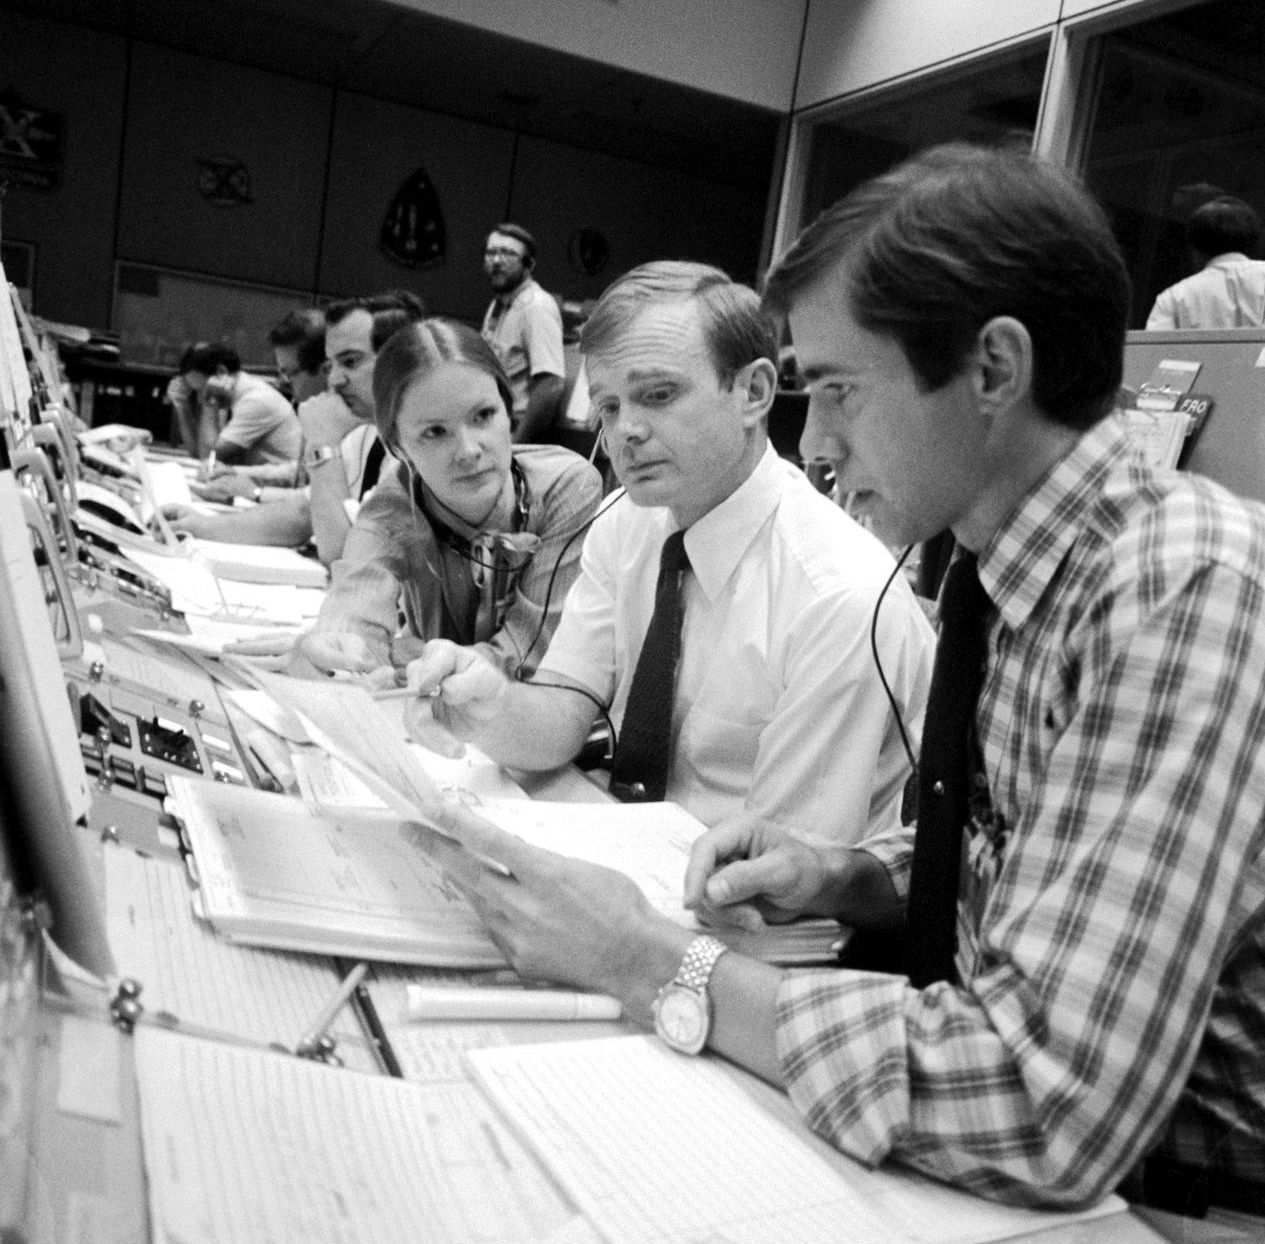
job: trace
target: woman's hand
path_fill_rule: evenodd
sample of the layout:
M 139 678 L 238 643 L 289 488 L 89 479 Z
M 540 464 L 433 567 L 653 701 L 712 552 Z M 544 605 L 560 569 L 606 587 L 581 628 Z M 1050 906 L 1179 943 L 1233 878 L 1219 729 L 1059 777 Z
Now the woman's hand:
M 383 662 L 364 638 L 360 634 L 326 631 L 308 632 L 300 638 L 296 646 L 298 653 L 318 669 L 327 673 L 344 672 L 368 674 L 382 666 Z
M 445 640 L 434 640 L 426 643 L 421 656 L 409 662 L 406 668 L 407 686 L 420 695 L 434 697 L 434 717 L 458 737 L 473 738 L 485 724 L 498 717 L 509 681 L 504 673 L 477 650 Z

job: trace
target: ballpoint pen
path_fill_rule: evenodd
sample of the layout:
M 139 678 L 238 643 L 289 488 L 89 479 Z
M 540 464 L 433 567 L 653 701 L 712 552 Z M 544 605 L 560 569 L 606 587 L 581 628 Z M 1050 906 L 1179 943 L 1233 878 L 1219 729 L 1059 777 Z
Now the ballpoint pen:
M 385 1071 L 394 1078 L 403 1078 L 403 1071 L 396 1056 L 368 990 L 362 982 L 358 982 L 353 991 L 353 995 L 359 1017 Z

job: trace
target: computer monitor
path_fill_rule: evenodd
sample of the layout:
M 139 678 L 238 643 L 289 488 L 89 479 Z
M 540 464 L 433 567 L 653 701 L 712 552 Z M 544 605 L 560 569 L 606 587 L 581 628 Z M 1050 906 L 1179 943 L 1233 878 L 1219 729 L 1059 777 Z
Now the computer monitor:
M 52 936 L 61 949 L 83 967 L 105 977 L 114 970 L 105 932 L 103 904 L 90 862 L 91 839 L 85 826 L 91 797 L 49 610 L 72 616 L 73 603 L 59 598 L 51 564 L 58 550 L 43 550 L 44 567 L 38 566 L 19 487 L 7 462 L 0 461 L 0 672 L 0 827 L 19 890 L 40 893 L 52 913 Z

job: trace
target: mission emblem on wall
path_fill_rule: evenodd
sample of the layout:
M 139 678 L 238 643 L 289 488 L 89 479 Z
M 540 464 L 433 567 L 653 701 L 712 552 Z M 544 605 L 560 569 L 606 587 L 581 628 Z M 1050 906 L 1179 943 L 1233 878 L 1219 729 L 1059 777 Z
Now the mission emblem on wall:
M 0 182 L 7 180 L 16 185 L 40 189 L 55 189 L 60 183 L 63 152 L 64 118 L 57 113 L 24 104 L 12 94 L 0 98 Z
M 436 192 L 425 170 L 418 168 L 400 187 L 387 209 L 380 236 L 380 246 L 387 256 L 406 267 L 415 268 L 443 261 L 446 253 L 446 232 L 442 213 Z

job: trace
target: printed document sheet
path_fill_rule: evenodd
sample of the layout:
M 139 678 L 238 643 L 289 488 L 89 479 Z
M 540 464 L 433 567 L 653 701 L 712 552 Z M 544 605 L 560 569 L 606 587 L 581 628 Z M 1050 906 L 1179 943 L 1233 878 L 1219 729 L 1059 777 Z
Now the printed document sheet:
M 148 1013 L 162 1012 L 177 1019 L 181 1025 L 211 1030 L 267 1045 L 275 1042 L 292 1049 L 327 1002 L 339 980 L 327 961 L 292 953 L 244 948 L 219 939 L 210 927 L 194 917 L 184 868 L 169 861 L 144 857 L 121 845 L 104 850 L 107 926 L 110 948 L 121 973 L 141 983 L 140 1002 Z M 348 1066 L 368 1071 L 376 1067 L 351 1008 L 344 1008 L 330 1027 L 340 1056 Z
M 472 1084 L 420 1085 L 326 1068 L 300 1059 L 197 1040 L 142 1027 L 135 1032 L 137 1073 L 154 1237 L 161 1244 L 366 1244 L 418 1240 L 433 1244 L 509 1244 L 594 1238 L 531 1156 Z
M 694 1244 L 702 1239 L 744 1244 L 792 1241 L 801 1244 L 983 1244 L 1071 1221 L 1074 1216 L 1008 1208 L 928 1181 L 883 1170 L 870 1171 L 832 1153 L 807 1133 L 797 1134 L 767 1113 L 714 1060 L 680 1058 L 649 1036 L 476 1050 L 466 1055 L 476 1077 L 601 1235 L 613 1244 Z M 1118 1212 L 1123 1204 L 1113 1199 L 1100 1212 Z

